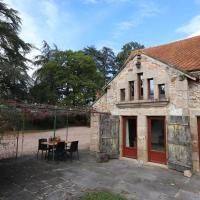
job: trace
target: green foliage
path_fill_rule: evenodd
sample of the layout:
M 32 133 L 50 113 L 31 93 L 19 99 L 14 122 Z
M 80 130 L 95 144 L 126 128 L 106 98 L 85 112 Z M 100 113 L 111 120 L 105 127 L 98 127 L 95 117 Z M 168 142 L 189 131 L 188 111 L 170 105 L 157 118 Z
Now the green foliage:
M 87 115 L 82 115 L 76 114 L 78 115 L 72 115 L 68 116 L 68 123 L 67 121 L 67 116 L 65 115 L 57 116 L 56 119 L 56 128 L 63 128 L 67 126 L 67 123 L 69 127 L 70 126 L 89 126 L 89 116 Z M 53 129 L 54 121 L 54 116 L 49 116 L 44 118 L 26 119 L 25 122 L 25 130 L 51 130 Z
M 0 52 L 0 72 L 1 70 L 0 79 L 0 98 L 7 98 L 24 99 L 27 91 L 28 81 L 27 68 L 28 70 L 27 62 L 29 61 L 25 55 L 30 52 L 32 46 L 30 44 L 26 43 L 19 37 L 19 33 L 21 26 L 21 20 L 18 15 L 17 11 L 11 8 L 8 8 L 7 5 L 0 1 L 0 46 L 1 51 Z
M 121 66 L 124 61 L 129 55 L 132 50 L 143 48 L 144 46 L 136 42 L 131 42 L 124 45 L 121 52 L 116 57 L 112 49 L 104 47 L 100 50 L 98 50 L 93 46 L 85 48 L 83 51 L 59 51 L 55 44 L 53 50 L 44 40 L 43 45 L 41 51 L 41 55 L 37 56 L 35 63 L 37 65 L 41 65 L 41 68 L 36 71 L 34 75 L 35 81 L 34 86 L 30 90 L 31 97 L 33 102 L 42 103 L 56 104 L 60 104 L 70 106 L 77 106 L 90 105 L 95 99 L 96 93 L 101 91 L 102 86 L 110 80 L 119 70 Z
M 82 198 L 79 199 L 82 200 L 124 200 L 126 199 L 118 195 L 114 195 L 108 192 L 88 192 L 90 193 L 86 193 Z
M 124 44 L 121 50 L 122 51 L 118 53 L 116 58 L 116 62 L 120 69 L 121 68 L 124 66 L 124 63 L 128 57 L 130 55 L 131 51 L 142 49 L 144 48 L 144 45 L 142 45 L 137 42 L 128 42 L 130 43 L 126 43 L 125 46 Z
M 7 62 L 0 61 L 0 72 L 1 70 L 0 77 L 0 98 L 3 99 L 26 99 L 27 97 L 27 93 L 29 82 L 29 77 L 25 69 L 24 69 L 20 66 L 12 65 Z
M 58 52 L 58 49 L 56 45 L 54 43 L 54 48 L 52 49 L 48 43 L 45 40 L 41 43 L 43 43 L 41 50 L 40 49 L 41 54 L 36 56 L 35 55 L 35 59 L 34 64 L 40 66 L 45 64 L 52 59 L 55 52 Z
M 78 106 L 87 105 L 94 101 L 96 93 L 100 88 L 100 84 L 99 83 L 101 79 L 101 74 L 97 70 L 95 63 L 91 57 L 86 55 L 80 51 L 76 52 L 70 51 L 57 51 L 52 54 L 51 59 L 35 72 L 34 76 L 35 78 L 35 83 L 34 87 L 30 91 L 31 95 L 34 102 L 54 104 L 58 103 L 70 106 Z
M 21 109 L 16 109 L 16 108 L 12 106 L 8 106 L 1 104 L 0 107 L 0 134 L 9 131 L 22 131 L 22 129 L 27 130 L 52 130 L 54 127 L 54 113 L 45 113 L 41 110 L 42 111 L 36 110 L 30 110 L 25 112 Z M 63 128 L 67 126 L 89 126 L 89 115 L 87 114 L 69 114 L 71 115 L 63 114 L 61 115 L 57 114 L 56 121 L 56 128 Z
M 116 63 L 116 57 L 112 49 L 108 48 L 109 47 L 104 47 L 100 50 L 97 50 L 95 47 L 91 46 L 89 47 L 88 47 L 83 50 L 85 54 L 91 56 L 94 60 L 96 64 L 98 70 L 102 75 L 102 86 L 108 82 L 112 77 L 112 76 L 116 74 L 119 68 L 117 64 Z
M 22 115 L 20 111 L 16 109 L 10 108 L 6 106 L 2 105 L 0 105 L 0 133 L 4 133 L 6 131 L 17 131 L 21 130 L 22 126 Z
M 144 48 L 144 45 L 142 45 L 136 42 L 129 42 L 122 47 L 121 52 L 118 53 L 116 57 L 113 51 L 113 50 L 107 47 L 104 47 L 100 50 L 98 50 L 93 46 L 88 47 L 83 50 L 85 54 L 90 55 L 94 60 L 97 66 L 98 71 L 102 74 L 102 85 L 103 85 L 109 81 L 123 66 L 125 61 L 128 57 L 130 55 L 131 51 L 140 49 Z

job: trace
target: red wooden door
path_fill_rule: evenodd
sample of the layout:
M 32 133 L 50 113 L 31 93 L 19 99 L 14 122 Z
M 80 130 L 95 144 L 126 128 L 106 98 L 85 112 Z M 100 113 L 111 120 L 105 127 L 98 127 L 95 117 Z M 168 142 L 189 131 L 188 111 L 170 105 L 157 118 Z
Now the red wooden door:
M 124 157 L 135 158 L 136 160 L 137 156 L 137 118 L 135 117 L 123 117 L 123 155 Z
M 148 160 L 151 162 L 166 164 L 166 130 L 165 117 L 148 117 Z
M 198 141 L 199 155 L 199 163 L 200 161 L 200 117 L 197 118 L 198 122 Z

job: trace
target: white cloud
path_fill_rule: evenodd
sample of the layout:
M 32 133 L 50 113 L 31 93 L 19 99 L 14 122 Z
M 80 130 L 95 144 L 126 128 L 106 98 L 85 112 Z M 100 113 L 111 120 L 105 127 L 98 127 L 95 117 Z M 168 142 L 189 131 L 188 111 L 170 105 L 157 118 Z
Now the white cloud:
M 55 38 L 58 38 L 58 34 L 59 34 L 58 30 L 62 27 L 64 23 L 73 23 L 66 9 L 64 13 L 64 11 L 61 11 L 56 2 L 56 0 L 39 0 L 41 1 L 35 0 L 5 0 L 6 3 L 11 7 L 19 11 L 20 16 L 22 20 L 22 29 L 20 34 L 23 39 L 27 42 L 31 43 L 36 46 L 40 48 L 42 40 L 47 40 L 47 42 L 53 43 Z M 63 33 L 67 30 L 62 30 Z M 70 32 L 67 33 L 70 34 Z
M 139 13 L 141 17 L 142 18 L 155 16 L 162 13 L 162 9 L 161 9 L 152 1 L 140 1 L 139 6 Z
M 11 7 L 19 11 L 19 14 L 22 20 L 22 30 L 20 34 L 24 40 L 33 44 L 37 46 L 40 46 L 43 39 L 48 38 L 47 32 L 49 35 L 53 34 L 53 30 L 50 31 L 49 29 L 54 29 L 55 31 L 57 27 L 62 23 L 59 17 L 62 13 L 59 13 L 59 9 L 55 2 L 52 0 L 43 0 L 39 1 L 35 0 L 19 0 L 21 1 L 13 0 L 5 0 L 6 3 Z
M 111 36 L 115 39 L 116 39 L 122 35 L 127 31 L 135 27 L 139 24 L 139 21 L 138 20 L 134 20 L 130 19 L 131 20 L 123 21 L 117 24 L 116 29 L 113 33 L 113 36 Z
M 110 47 L 111 48 L 112 46 L 112 50 L 116 53 L 120 51 L 119 50 L 117 47 L 118 45 L 119 44 L 113 41 L 105 40 L 99 40 L 101 41 L 97 41 L 96 47 L 98 48 L 96 49 L 101 49 L 103 47 Z
M 157 15 L 161 13 L 162 12 L 160 8 L 158 8 L 158 7 L 154 2 L 150 1 L 140 1 L 137 6 L 138 6 L 138 11 L 136 8 L 134 9 L 135 11 L 133 15 L 127 20 L 122 21 L 120 22 L 116 25 L 116 29 L 113 34 L 113 38 L 115 38 L 115 39 L 119 37 L 129 30 L 134 28 L 138 26 L 140 24 L 146 19 Z M 136 6 L 136 4 L 133 5 Z
M 99 0 L 84 0 L 83 3 L 88 4 L 95 4 L 99 2 Z
M 11 7 L 19 11 L 19 16 L 21 17 L 22 21 L 22 30 L 20 34 L 23 39 L 27 42 L 31 43 L 35 45 L 37 45 L 41 43 L 42 39 L 39 33 L 38 27 L 36 22 L 34 18 L 27 12 L 26 11 L 25 6 L 28 2 L 29 5 L 31 2 L 30 0 L 26 1 L 26 0 L 17 1 L 17 2 L 14 0 L 5 0 L 6 3 Z
M 19 15 L 22 20 L 22 25 L 20 35 L 21 37 L 24 41 L 29 43 L 36 47 L 40 47 L 43 39 L 41 35 L 40 34 L 39 28 L 36 21 L 35 20 L 27 11 L 26 13 L 26 6 L 24 5 L 31 5 L 32 1 L 30 0 L 25 0 L 17 1 L 17 2 L 14 0 L 5 0 L 5 3 L 9 6 L 15 9 L 19 12 Z M 37 55 L 39 54 L 39 52 L 38 50 L 34 48 L 27 57 L 27 58 L 32 59 Z M 30 68 L 28 72 L 31 76 L 33 72 L 34 71 L 33 66 L 30 65 Z
M 136 26 L 137 26 L 138 23 L 137 20 L 131 20 L 129 21 L 124 21 L 118 24 L 119 27 L 117 27 L 121 30 L 128 30 Z
M 198 4 L 200 4 L 200 0 L 196 0 L 194 1 Z
M 41 9 L 40 9 L 43 14 L 45 17 L 47 25 L 52 29 L 55 29 L 57 26 L 60 20 L 59 19 L 59 10 L 56 4 L 52 1 L 47 0 L 43 0 L 42 2 L 41 0 Z
M 53 42 L 58 45 L 58 48 L 65 49 L 77 49 L 83 36 L 85 35 L 89 28 L 87 24 L 82 25 L 82 20 L 76 16 L 76 13 L 71 13 L 70 8 L 69 10 L 68 4 L 71 0 L 59 0 L 59 4 L 57 0 L 4 0 L 9 6 L 19 11 L 19 14 L 22 20 L 22 27 L 20 35 L 24 41 L 28 42 L 39 48 L 41 47 L 43 40 L 46 40 L 51 46 Z M 28 57 L 32 58 L 40 52 L 33 50 Z M 63 6 L 65 6 L 63 10 Z M 75 1 L 73 0 L 72 3 Z
M 200 14 L 194 17 L 186 24 L 181 27 L 179 27 L 176 31 L 176 32 L 181 33 L 187 34 L 189 38 L 190 37 L 191 37 L 195 36 L 200 35 Z

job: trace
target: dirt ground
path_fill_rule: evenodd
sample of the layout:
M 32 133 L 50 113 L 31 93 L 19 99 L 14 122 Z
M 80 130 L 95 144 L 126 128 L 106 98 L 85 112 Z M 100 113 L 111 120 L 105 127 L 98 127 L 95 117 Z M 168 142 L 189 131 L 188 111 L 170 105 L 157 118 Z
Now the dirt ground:
M 38 145 L 38 139 L 43 138 L 48 138 L 53 136 L 53 130 L 49 130 L 51 131 L 40 132 L 36 132 L 28 133 L 24 134 L 24 140 L 23 151 L 23 155 L 32 154 L 36 153 Z M 91 131 L 89 127 L 69 127 L 68 130 L 68 141 L 72 141 L 77 140 L 79 141 L 79 149 L 85 149 L 85 150 L 89 149 L 90 139 L 90 131 Z M 67 129 L 65 128 L 61 129 L 56 130 L 56 136 L 61 136 L 59 137 L 63 140 L 66 140 Z M 21 145 L 22 139 L 20 136 L 19 143 L 20 141 L 19 147 L 19 151 L 21 155 Z

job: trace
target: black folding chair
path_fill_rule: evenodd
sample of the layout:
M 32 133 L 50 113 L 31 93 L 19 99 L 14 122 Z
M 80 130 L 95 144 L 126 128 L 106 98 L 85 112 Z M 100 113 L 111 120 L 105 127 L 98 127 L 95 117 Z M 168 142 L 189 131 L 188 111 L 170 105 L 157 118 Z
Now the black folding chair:
M 78 161 L 79 159 L 78 144 L 78 141 L 72 141 L 69 149 L 66 150 L 69 154 L 72 162 L 73 157 L 73 153 L 75 153 L 76 151 L 77 155 Z
M 44 153 L 45 151 L 45 156 L 46 158 L 49 149 L 47 144 L 43 144 L 43 142 L 47 142 L 47 139 L 46 138 L 42 138 L 38 140 L 38 145 L 37 158 L 38 160 L 39 151 L 41 151 L 42 153 L 41 157 L 42 156 L 43 158 L 43 151 Z

